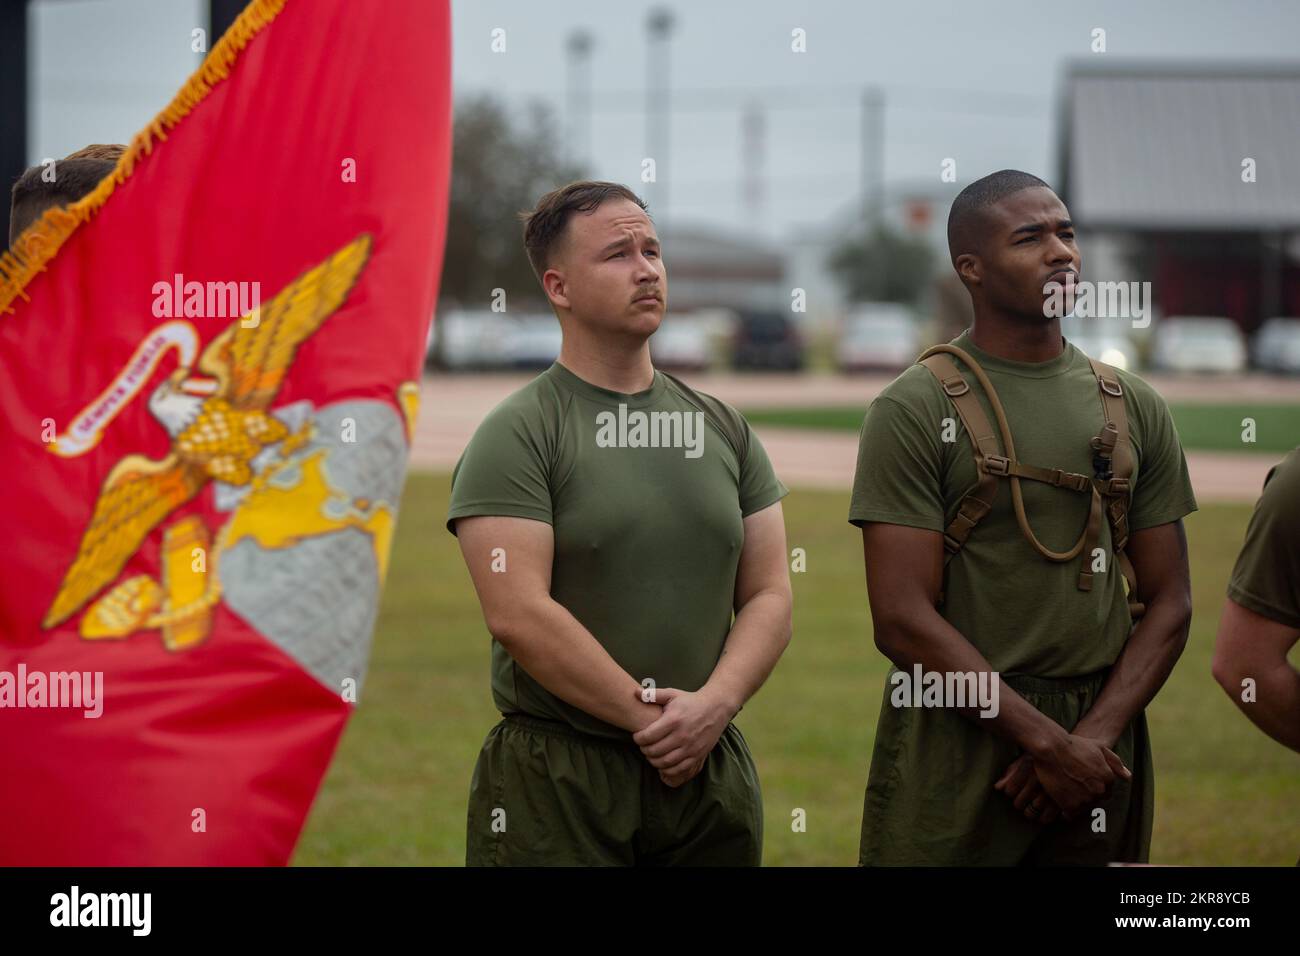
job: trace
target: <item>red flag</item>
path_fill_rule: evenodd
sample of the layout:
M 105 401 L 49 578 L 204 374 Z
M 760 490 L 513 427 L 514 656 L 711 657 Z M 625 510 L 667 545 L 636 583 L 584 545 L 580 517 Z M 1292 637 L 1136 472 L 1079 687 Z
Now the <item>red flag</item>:
M 0 768 L 0 864 L 285 864 L 361 686 L 402 484 L 424 347 L 441 266 L 450 160 L 449 7 L 438 0 L 259 0 L 252 2 L 165 111 L 133 141 L 113 175 L 68 210 L 51 210 L 14 244 L 0 271 L 0 449 Z

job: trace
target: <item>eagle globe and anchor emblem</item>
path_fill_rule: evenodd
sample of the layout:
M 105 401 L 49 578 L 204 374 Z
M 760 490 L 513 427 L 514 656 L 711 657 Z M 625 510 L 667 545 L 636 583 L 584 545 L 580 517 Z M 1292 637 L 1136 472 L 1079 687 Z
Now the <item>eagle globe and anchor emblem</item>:
M 181 364 L 148 398 L 146 408 L 171 439 L 171 451 L 160 460 L 128 453 L 109 472 L 74 557 L 42 622 L 43 629 L 54 628 L 84 610 L 77 630 L 84 640 L 123 639 L 142 631 L 159 630 L 165 648 L 181 652 L 209 637 L 215 606 L 222 601 L 331 689 L 346 677 L 362 680 L 418 406 L 418 384 L 405 381 L 396 393 L 400 416 L 380 400 L 346 400 L 316 408 L 308 400 L 272 407 L 299 347 L 343 305 L 369 259 L 372 238 L 364 234 L 294 280 L 254 313 L 237 319 L 206 346 L 195 365 L 198 337 L 191 323 L 172 320 L 152 330 L 116 378 L 49 447 L 57 456 L 74 457 L 92 449 L 114 417 L 134 399 L 162 358 L 175 347 Z M 160 581 L 144 573 L 117 581 L 125 566 L 157 527 L 163 526 L 159 563 Z M 211 484 L 215 511 L 225 519 L 214 532 L 198 514 L 167 521 Z

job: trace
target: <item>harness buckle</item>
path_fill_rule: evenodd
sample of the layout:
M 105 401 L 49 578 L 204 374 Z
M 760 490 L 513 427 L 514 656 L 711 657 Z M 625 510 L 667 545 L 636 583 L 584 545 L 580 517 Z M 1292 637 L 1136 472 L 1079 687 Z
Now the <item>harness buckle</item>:
M 1114 423 L 1108 421 L 1103 426 L 1099 434 L 1089 440 L 1090 447 L 1095 450 L 1110 453 L 1118 443 L 1118 430 Z
M 1098 380 L 1102 390 L 1113 397 L 1122 397 L 1123 394 L 1122 387 L 1119 382 L 1104 378 L 1099 378 Z
M 1084 491 L 1089 480 L 1084 476 L 1070 473 L 1058 468 L 1054 470 L 1054 478 L 1053 485 L 1057 487 L 1065 487 L 1075 491 Z
M 1004 456 L 998 455 L 987 455 L 984 459 L 984 463 L 985 471 L 990 474 L 1000 476 L 1006 476 L 1010 474 L 1010 459 Z
M 966 393 L 970 390 L 969 384 L 959 376 L 957 378 L 947 380 L 942 383 L 942 387 L 946 394 L 951 397 L 957 397 Z
M 1118 431 L 1114 423 L 1107 421 L 1099 434 L 1090 440 L 1090 445 L 1094 452 L 1093 461 L 1094 477 L 1100 480 L 1109 480 L 1113 477 L 1112 466 L 1112 453 L 1117 445 Z

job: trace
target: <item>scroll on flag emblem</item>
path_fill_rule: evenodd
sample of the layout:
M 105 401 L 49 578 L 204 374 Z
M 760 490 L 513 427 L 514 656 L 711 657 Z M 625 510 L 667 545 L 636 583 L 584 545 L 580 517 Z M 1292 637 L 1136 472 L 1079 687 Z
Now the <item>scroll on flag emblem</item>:
M 362 691 L 418 406 L 418 382 L 441 269 L 450 167 L 450 22 L 446 0 L 257 0 L 251 3 L 165 110 L 134 138 L 112 174 L 80 202 L 44 213 L 0 260 L 0 441 L 6 464 L 0 475 L 0 754 L 0 865 L 254 865 L 287 863 L 344 725 Z

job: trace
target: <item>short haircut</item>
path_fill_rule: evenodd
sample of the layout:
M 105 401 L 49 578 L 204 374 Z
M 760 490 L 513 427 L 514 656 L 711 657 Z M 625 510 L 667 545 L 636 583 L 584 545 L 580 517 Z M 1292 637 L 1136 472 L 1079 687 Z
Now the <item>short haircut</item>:
M 977 251 L 985 223 L 985 212 L 1008 196 L 1028 188 L 1041 187 L 1052 188 L 1039 177 L 1017 170 L 1005 169 L 990 174 L 967 185 L 953 201 L 948 219 L 947 233 L 950 256 L 954 266 L 959 255 Z
M 63 160 L 85 159 L 106 160 L 116 163 L 125 151 L 125 146 L 118 144 L 91 144 L 66 156 Z
M 9 242 L 11 246 L 18 236 L 51 207 L 68 205 L 82 198 L 93 190 L 101 180 L 112 172 L 125 147 L 107 144 L 95 144 L 83 148 L 54 163 L 54 181 L 47 181 L 45 165 L 34 166 L 26 170 L 13 185 L 11 195 Z
M 528 257 L 539 282 L 549 266 L 552 252 L 563 236 L 570 218 L 576 213 L 589 213 L 611 198 L 632 201 L 643 210 L 647 210 L 647 204 L 627 187 L 618 183 L 599 181 L 578 181 L 552 191 L 541 197 L 535 209 L 519 214 L 524 223 L 523 238 Z

